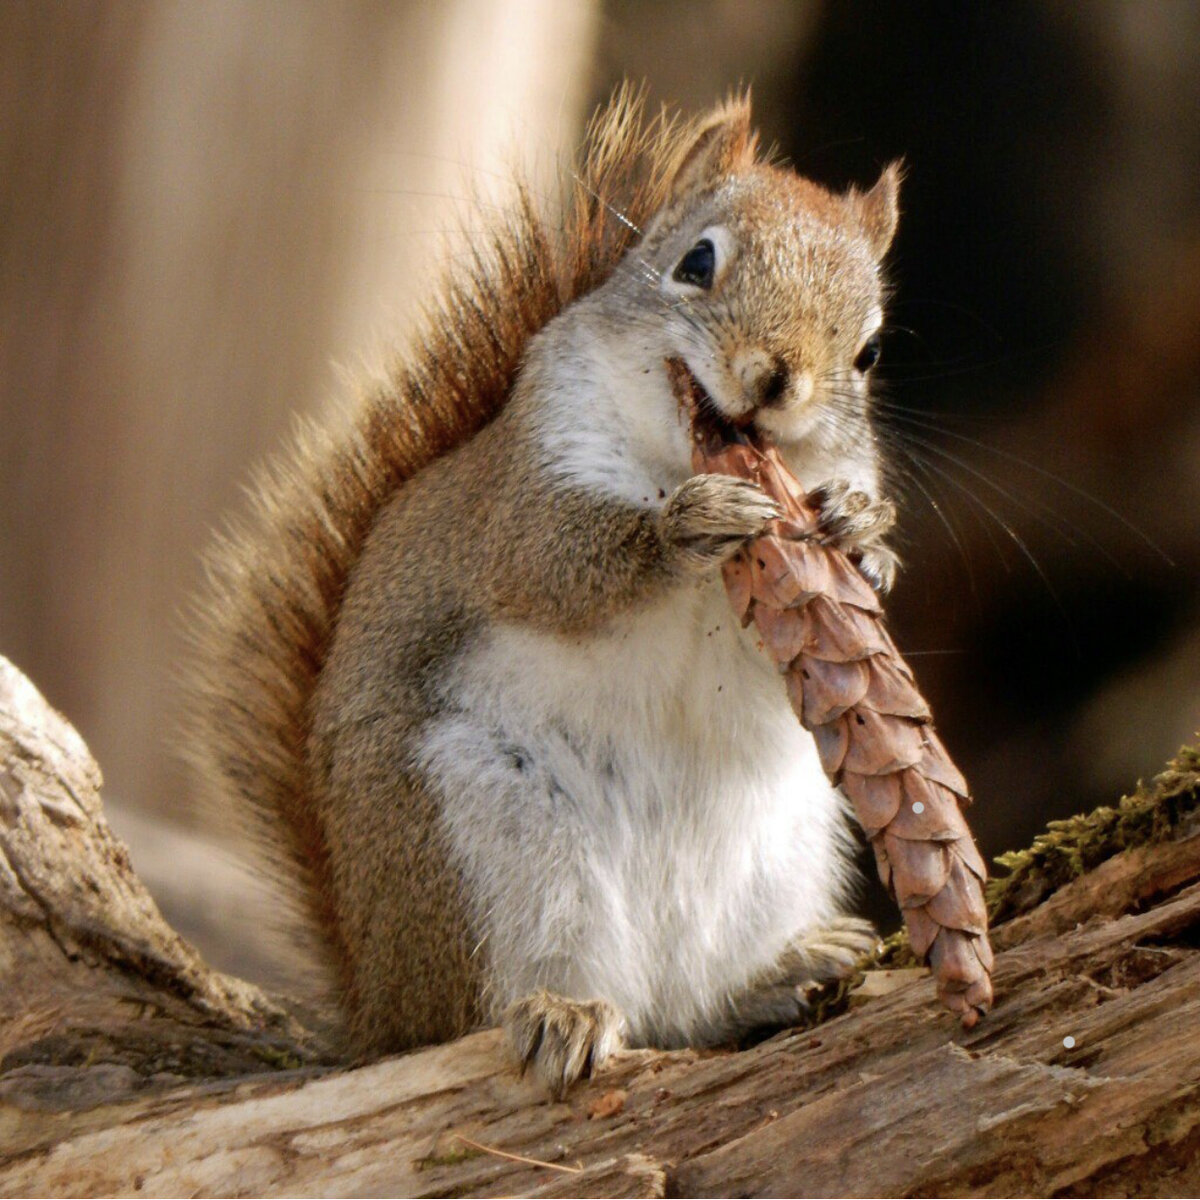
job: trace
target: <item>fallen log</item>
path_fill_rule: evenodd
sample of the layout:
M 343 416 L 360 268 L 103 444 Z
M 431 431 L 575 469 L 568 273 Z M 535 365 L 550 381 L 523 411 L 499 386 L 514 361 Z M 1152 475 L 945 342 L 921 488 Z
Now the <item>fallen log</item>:
M 512 1070 L 496 1031 L 365 1066 L 333 1066 L 284 1010 L 250 985 L 216 975 L 160 920 L 102 819 L 94 765 L 78 737 L 6 663 L 0 681 L 0 1195 L 315 1194 L 658 1196 L 675 1195 L 1188 1195 L 1200 1189 L 1200 751 L 1184 751 L 1158 779 L 1109 810 L 1054 826 L 991 885 L 997 1005 L 969 1032 L 934 1004 L 934 981 L 918 969 L 865 972 L 863 985 L 821 1009 L 838 1015 L 739 1052 L 627 1052 L 561 1103 L 551 1103 Z

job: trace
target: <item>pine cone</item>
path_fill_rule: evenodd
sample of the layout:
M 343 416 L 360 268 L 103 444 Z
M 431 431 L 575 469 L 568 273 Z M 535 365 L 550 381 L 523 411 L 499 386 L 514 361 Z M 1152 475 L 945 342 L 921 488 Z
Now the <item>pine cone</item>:
M 941 1000 L 969 1029 L 992 1004 L 991 955 L 983 893 L 986 870 L 961 810 L 970 801 L 967 786 L 932 727 L 931 715 L 908 667 L 882 624 L 882 609 L 874 590 L 845 553 L 821 541 L 817 513 L 773 446 L 753 443 L 747 435 L 711 417 L 712 407 L 684 364 L 670 359 L 666 365 L 674 392 L 693 418 L 693 469 L 751 479 L 782 506 L 785 515 L 726 564 L 723 575 L 733 608 L 744 627 L 754 620 L 764 649 L 781 668 L 796 716 L 813 735 L 827 776 L 845 792 L 874 850 L 879 874 L 902 908 L 914 954 L 930 962 Z

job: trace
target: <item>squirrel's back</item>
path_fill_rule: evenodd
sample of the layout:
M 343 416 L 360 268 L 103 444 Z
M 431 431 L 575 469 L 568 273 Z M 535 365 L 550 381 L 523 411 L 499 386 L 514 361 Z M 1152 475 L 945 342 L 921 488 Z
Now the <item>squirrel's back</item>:
M 248 513 L 232 521 L 207 555 L 208 585 L 193 608 L 188 750 L 210 799 L 248 835 L 305 927 L 320 932 L 329 978 L 335 979 L 345 957 L 336 944 L 327 836 L 309 784 L 306 756 L 313 693 L 327 655 L 349 572 L 378 513 L 408 478 L 482 429 L 505 404 L 529 339 L 566 305 L 603 282 L 636 236 L 638 226 L 660 207 L 675 165 L 694 137 L 695 126 L 646 115 L 643 96 L 625 87 L 592 122 L 574 169 L 557 199 L 543 204 L 526 185 L 518 185 L 513 208 L 473 237 L 466 263 L 449 276 L 405 352 L 384 378 L 369 385 L 349 423 L 335 431 L 308 422 L 258 476 Z

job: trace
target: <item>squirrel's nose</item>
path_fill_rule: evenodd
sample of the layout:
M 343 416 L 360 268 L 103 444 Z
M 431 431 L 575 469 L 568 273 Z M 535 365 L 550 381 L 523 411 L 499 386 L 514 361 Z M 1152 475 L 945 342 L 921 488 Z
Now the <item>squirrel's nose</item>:
M 738 354 L 733 363 L 735 373 L 740 383 L 745 400 L 751 408 L 765 407 L 772 408 L 782 407 L 786 403 L 789 386 L 792 380 L 791 370 L 780 355 L 771 355 L 761 349 Z
M 770 362 L 760 377 L 758 383 L 758 399 L 761 406 L 772 408 L 782 406 L 791 377 L 787 364 L 777 355 Z

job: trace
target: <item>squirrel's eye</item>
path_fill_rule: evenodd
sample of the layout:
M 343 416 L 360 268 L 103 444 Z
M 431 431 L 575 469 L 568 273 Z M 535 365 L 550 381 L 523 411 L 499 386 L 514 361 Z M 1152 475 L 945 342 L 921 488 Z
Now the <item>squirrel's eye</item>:
M 864 342 L 854 362 L 855 369 L 860 373 L 865 373 L 877 364 L 881 355 L 881 339 L 879 333 L 874 333 Z
M 704 238 L 689 250 L 680 261 L 673 274 L 675 281 L 706 289 L 711 288 L 714 280 L 716 259 L 714 246 L 711 240 Z

